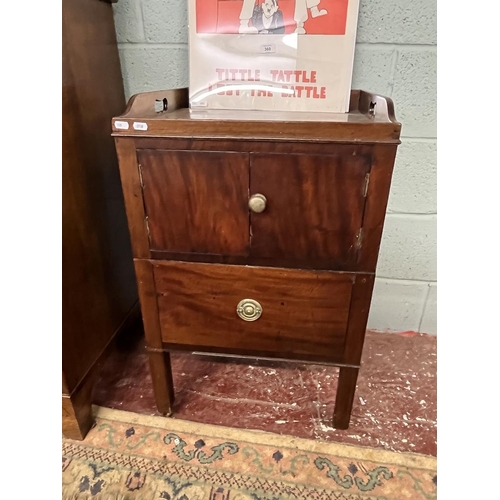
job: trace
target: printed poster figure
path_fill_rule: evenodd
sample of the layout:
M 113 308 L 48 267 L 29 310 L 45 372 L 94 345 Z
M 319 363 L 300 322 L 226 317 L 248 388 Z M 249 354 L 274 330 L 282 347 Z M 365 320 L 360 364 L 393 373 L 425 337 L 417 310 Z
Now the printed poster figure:
M 296 28 L 295 33 L 301 34 L 305 34 L 306 32 L 304 25 L 308 18 L 308 11 L 309 9 L 312 18 L 314 18 L 326 15 L 329 12 L 325 9 L 319 9 L 320 0 L 295 0 L 295 8 L 294 19 L 297 24 Z
M 261 4 L 259 0 L 243 0 L 243 3 L 240 15 L 240 20 L 239 33 L 262 33 L 281 34 L 285 32 L 285 25 L 283 19 L 283 15 L 278 5 L 278 0 L 266 0 Z M 309 11 L 312 18 L 323 16 L 329 13 L 326 9 L 319 9 L 320 0 L 295 0 L 294 19 L 296 24 L 295 33 L 300 34 L 306 34 L 304 24 L 309 17 Z
M 260 4 L 257 3 L 254 7 L 251 20 L 251 26 L 257 33 L 272 34 L 281 34 L 285 33 L 285 28 L 283 15 L 278 6 L 278 0 L 264 0 L 264 3 Z

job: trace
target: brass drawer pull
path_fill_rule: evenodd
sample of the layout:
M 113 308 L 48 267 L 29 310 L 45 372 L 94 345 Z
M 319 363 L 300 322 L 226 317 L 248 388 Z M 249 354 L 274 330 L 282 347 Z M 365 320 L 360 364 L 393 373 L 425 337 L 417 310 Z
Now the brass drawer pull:
M 239 317 L 245 321 L 255 321 L 261 317 L 262 313 L 262 307 L 259 302 L 252 299 L 244 299 L 239 302 L 236 310 Z
M 250 197 L 249 202 L 249 208 L 255 213 L 260 213 L 264 211 L 266 207 L 267 200 L 265 196 L 261 194 L 255 194 Z

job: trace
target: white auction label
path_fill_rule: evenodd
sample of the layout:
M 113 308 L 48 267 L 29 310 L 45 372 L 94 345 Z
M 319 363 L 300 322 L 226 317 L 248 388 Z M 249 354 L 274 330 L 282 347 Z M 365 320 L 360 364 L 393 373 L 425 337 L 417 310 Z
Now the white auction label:
M 124 121 L 115 121 L 114 124 L 116 129 L 122 130 L 126 130 L 129 129 L 129 123 Z
M 261 44 L 260 47 L 260 53 L 267 53 L 271 54 L 276 53 L 276 46 L 273 44 Z
M 148 130 L 148 126 L 147 123 L 141 122 L 134 122 L 133 124 L 133 128 L 136 130 Z
M 208 105 L 206 101 L 200 101 L 198 102 L 193 102 L 191 103 L 191 107 L 207 107 Z

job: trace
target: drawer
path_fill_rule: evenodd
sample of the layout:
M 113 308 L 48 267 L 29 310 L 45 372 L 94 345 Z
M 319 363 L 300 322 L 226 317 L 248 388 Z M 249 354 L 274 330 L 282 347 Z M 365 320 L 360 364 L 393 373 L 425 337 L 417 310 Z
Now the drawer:
M 338 362 L 342 360 L 354 274 L 345 273 L 209 264 L 161 261 L 153 264 L 162 339 L 166 347 L 214 352 L 252 355 L 266 357 Z M 260 308 L 261 316 L 252 321 L 242 319 L 237 312 L 238 305 L 248 299 L 249 304 L 240 306 L 240 314 L 250 319 L 252 314 Z

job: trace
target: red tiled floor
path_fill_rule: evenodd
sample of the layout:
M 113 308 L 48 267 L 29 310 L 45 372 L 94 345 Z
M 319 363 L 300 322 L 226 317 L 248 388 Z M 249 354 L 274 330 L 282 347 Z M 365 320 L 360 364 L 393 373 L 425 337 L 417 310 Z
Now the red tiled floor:
M 255 429 L 307 438 L 369 446 L 392 450 L 436 455 L 436 338 L 431 336 L 415 334 L 392 334 L 368 332 L 352 415 L 350 429 L 342 431 L 334 430 L 331 426 L 338 374 L 338 368 L 298 363 L 212 357 L 175 352 L 172 356 L 176 400 L 174 406 L 174 417 L 194 421 L 242 428 Z M 156 410 L 143 338 L 138 336 L 118 348 L 108 360 L 94 389 L 94 402 L 99 405 L 147 414 L 158 414 Z

